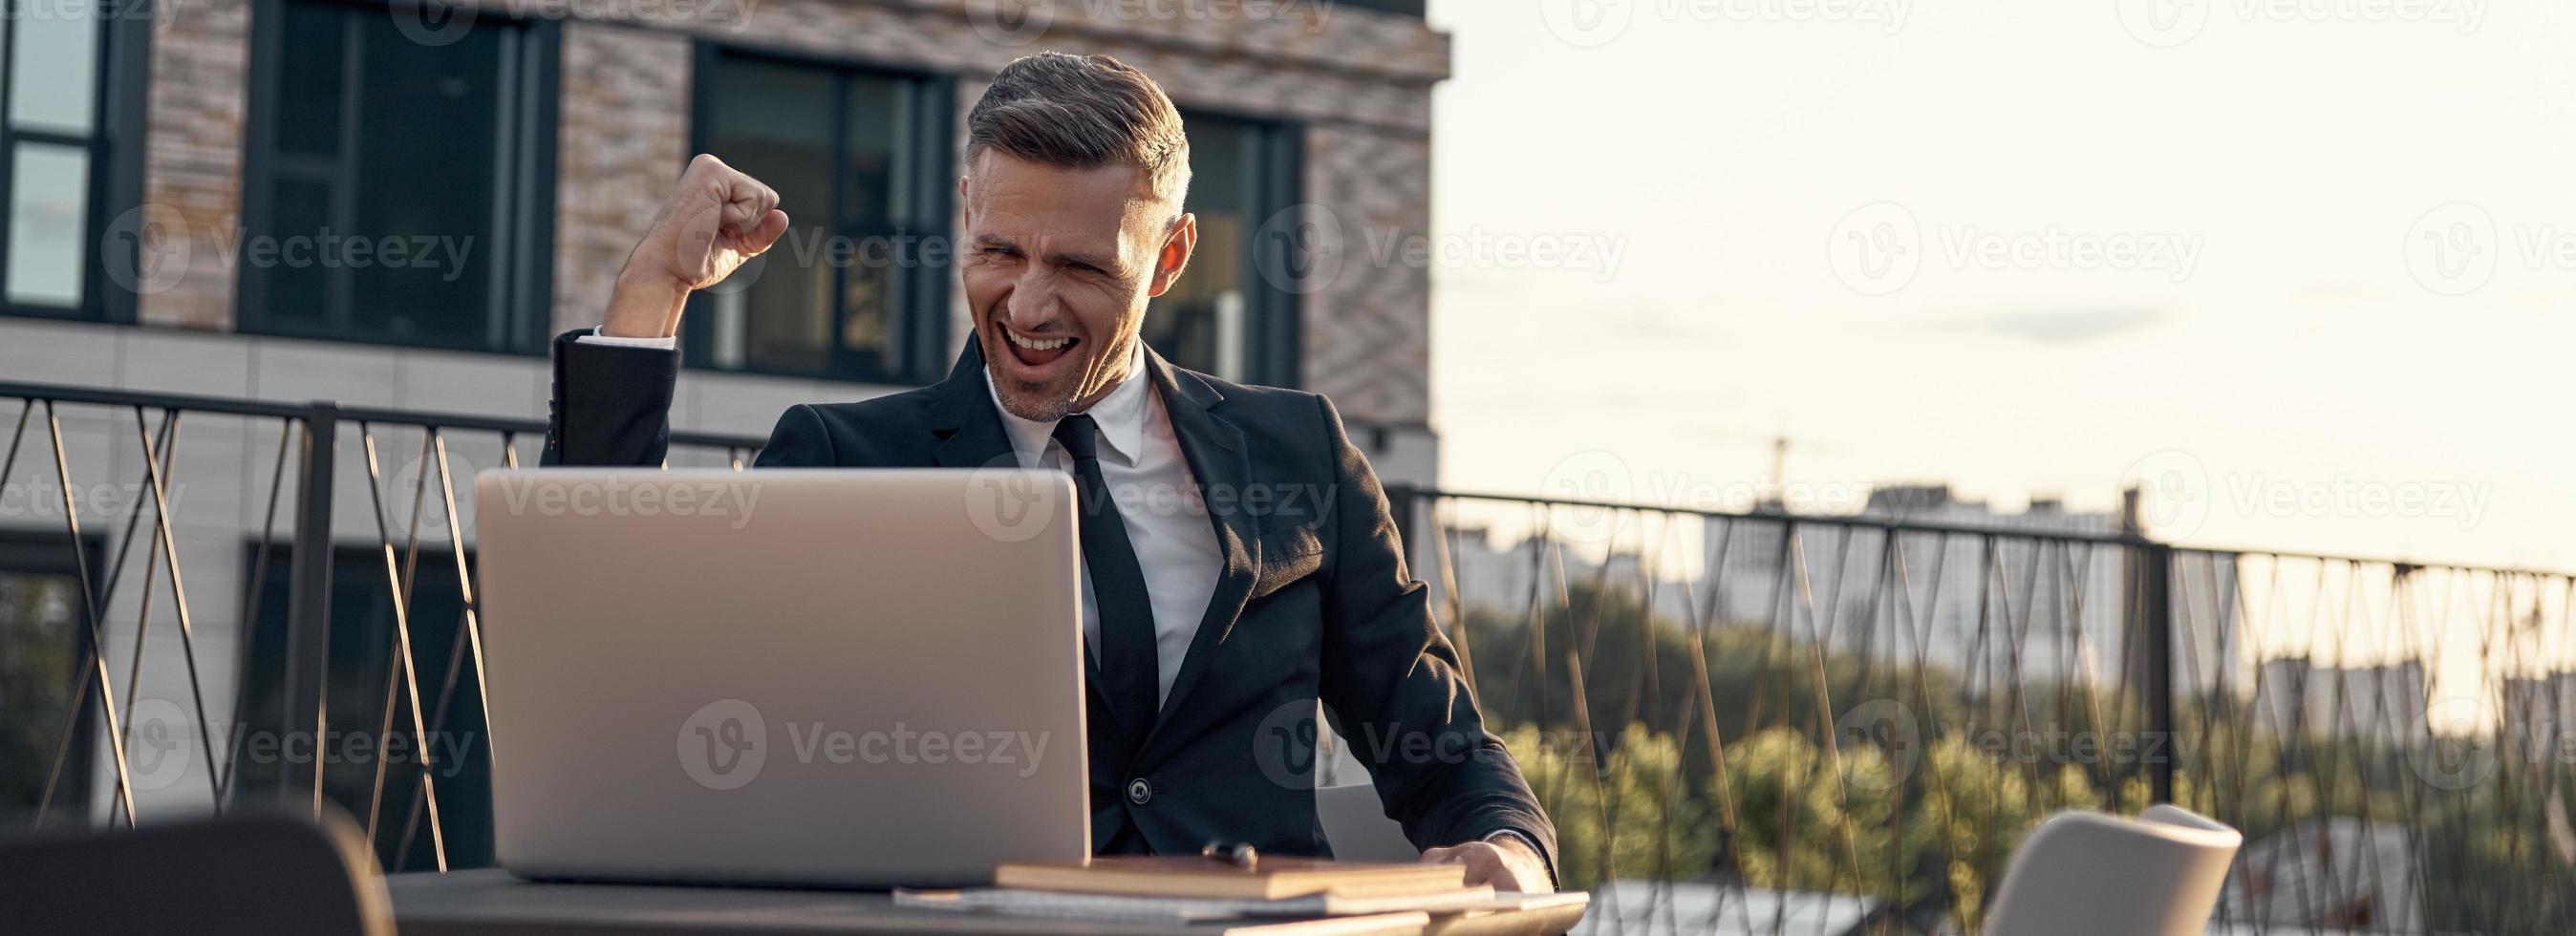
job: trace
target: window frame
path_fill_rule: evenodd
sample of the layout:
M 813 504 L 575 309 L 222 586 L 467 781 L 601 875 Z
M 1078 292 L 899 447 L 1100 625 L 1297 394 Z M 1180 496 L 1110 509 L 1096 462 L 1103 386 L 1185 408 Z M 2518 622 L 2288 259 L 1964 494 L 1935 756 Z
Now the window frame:
M 0 316 L 122 324 L 137 321 L 137 297 L 129 285 L 113 283 L 98 245 L 116 213 L 141 205 L 148 79 L 154 3 L 140 0 L 136 5 L 101 7 L 91 129 L 86 137 L 46 130 L 21 130 L 12 125 L 6 72 L 0 72 L 0 277 L 4 277 L 12 247 L 6 215 L 13 202 L 17 148 L 22 141 L 82 149 L 88 163 L 83 212 L 81 302 L 71 307 L 18 303 L 0 287 Z M 12 21 L 5 30 L 6 47 L 0 47 L 0 68 L 16 60 L 16 44 L 24 33 Z M 4 0 L 14 6 L 26 0 Z
M 923 169 L 916 179 L 896 181 L 909 187 L 908 200 L 917 205 L 922 231 L 908 231 L 905 219 L 888 224 L 856 225 L 839 215 L 849 134 L 837 122 L 831 135 L 835 151 L 829 237 L 915 236 L 950 244 L 954 236 L 958 98 L 953 74 L 889 66 L 868 60 L 700 38 L 693 43 L 690 136 L 690 153 L 708 152 L 710 120 L 705 118 L 716 102 L 715 71 L 721 59 L 734 58 L 826 71 L 834 77 L 836 122 L 847 118 L 847 80 L 853 75 L 909 82 L 902 92 L 913 99 L 912 117 L 896 147 Z M 740 367 L 718 367 L 713 360 L 713 297 L 702 292 L 689 298 L 680 341 L 684 367 L 705 372 L 882 385 L 929 385 L 943 378 L 954 361 L 950 309 L 957 284 L 954 249 L 939 263 L 896 264 L 891 271 L 905 300 L 888 312 L 888 327 L 896 336 L 893 366 L 878 371 L 856 366 L 841 340 L 847 310 L 833 307 L 829 363 L 822 371 L 766 366 L 747 358 Z M 831 294 L 837 304 L 846 294 L 847 264 L 834 267 Z
M 499 305 L 484 304 L 487 340 L 476 346 L 429 345 L 351 328 L 357 299 L 346 295 L 346 279 L 335 282 L 331 323 L 319 327 L 283 321 L 271 312 L 266 270 L 246 263 L 236 269 L 234 329 L 236 333 L 468 353 L 543 356 L 549 352 L 552 315 L 557 192 L 560 175 L 555 132 L 560 113 L 561 31 L 559 21 L 545 17 L 523 18 L 490 9 L 476 14 L 475 28 L 522 29 L 526 44 L 518 51 L 522 73 L 502 93 L 515 140 L 500 144 L 515 177 L 495 178 L 494 185 L 514 190 L 502 200 L 509 210 L 494 219 L 494 229 L 509 245 L 485 256 L 507 257 L 497 271 Z M 272 194 L 281 155 L 274 143 L 280 106 L 279 87 L 284 58 L 283 13 L 288 4 L 307 4 L 361 14 L 391 15 L 396 8 L 420 6 L 432 0 L 253 0 L 241 187 L 241 233 L 244 238 L 269 233 L 274 211 Z M 357 157 L 348 155 L 329 168 L 335 223 L 351 212 L 359 183 Z M 344 142 L 354 142 L 353 93 L 343 90 Z M 344 42 L 343 75 L 364 59 L 361 45 Z
M 1307 290 L 1279 288 L 1260 271 L 1291 269 L 1286 253 L 1288 247 L 1254 236 L 1246 261 L 1249 287 L 1245 294 L 1244 372 L 1235 379 L 1248 384 L 1295 388 L 1301 385 L 1303 317 Z M 1185 127 L 1195 118 L 1203 117 L 1253 127 L 1255 217 L 1248 218 L 1247 234 L 1257 234 L 1275 214 L 1307 202 L 1304 185 L 1307 130 L 1306 124 L 1274 115 L 1203 106 L 1180 106 Z

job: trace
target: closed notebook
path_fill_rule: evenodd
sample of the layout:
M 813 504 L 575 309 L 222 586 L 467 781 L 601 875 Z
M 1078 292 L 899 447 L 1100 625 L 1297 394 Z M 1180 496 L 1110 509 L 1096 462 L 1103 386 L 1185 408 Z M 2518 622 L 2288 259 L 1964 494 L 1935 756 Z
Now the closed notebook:
M 1119 922 L 1180 924 L 1247 918 L 1302 918 L 1367 915 L 1409 911 L 1452 913 L 1518 908 L 1520 895 L 1498 896 L 1489 886 L 1481 886 L 1415 895 L 1356 898 L 1327 893 L 1272 900 L 1065 893 L 1012 888 L 919 891 L 898 889 L 893 896 L 897 905 L 956 910 L 981 910 L 1013 915 Z
M 1095 858 L 1086 865 L 1007 863 L 996 868 L 995 883 L 997 887 L 1096 894 L 1268 900 L 1325 893 L 1348 898 L 1399 896 L 1458 890 L 1464 886 L 1465 867 L 1453 864 L 1369 863 L 1298 857 L 1262 857 L 1248 867 L 1201 857 L 1163 856 L 1112 856 Z

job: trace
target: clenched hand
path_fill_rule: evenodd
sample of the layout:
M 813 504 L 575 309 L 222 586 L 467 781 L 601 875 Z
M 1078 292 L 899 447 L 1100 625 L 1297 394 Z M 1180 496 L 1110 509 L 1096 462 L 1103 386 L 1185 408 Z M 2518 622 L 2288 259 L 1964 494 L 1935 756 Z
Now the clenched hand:
M 788 216 L 777 208 L 778 196 L 774 190 L 707 153 L 693 158 L 671 196 L 657 214 L 644 237 L 630 253 L 619 276 L 600 334 L 623 337 L 667 337 L 675 335 L 688 293 L 720 283 L 744 263 L 766 251 L 787 230 Z

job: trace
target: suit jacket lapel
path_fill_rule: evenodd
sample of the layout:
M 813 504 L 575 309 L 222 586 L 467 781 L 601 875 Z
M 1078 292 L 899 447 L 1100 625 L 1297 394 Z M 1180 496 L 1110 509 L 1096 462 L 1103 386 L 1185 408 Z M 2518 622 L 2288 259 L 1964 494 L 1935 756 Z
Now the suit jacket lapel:
M 976 468 L 1020 466 L 992 401 L 979 341 L 969 340 L 955 367 L 941 386 L 941 398 L 933 431 L 944 437 L 933 453 L 934 464 L 943 467 Z
M 950 375 L 942 384 L 935 432 L 945 437 L 933 452 L 934 465 L 952 468 L 1022 467 L 994 406 L 979 342 L 970 339 Z M 1096 657 L 1086 648 L 1083 654 L 1089 703 L 1092 711 L 1104 716 L 1112 710 L 1100 688 L 1103 684 Z M 1130 738 L 1131 748 L 1142 739 Z M 1115 726 L 1124 734 L 1125 726 Z
M 1250 482 L 1249 454 L 1240 428 L 1213 410 L 1224 398 L 1214 387 L 1192 374 L 1175 369 L 1149 348 L 1146 353 L 1147 366 L 1199 490 L 1241 493 Z M 1216 587 L 1181 667 L 1154 723 L 1159 734 L 1179 710 L 1236 622 L 1252 588 L 1259 559 L 1259 526 L 1256 517 L 1242 508 L 1242 497 L 1222 497 L 1207 510 L 1226 559 Z M 1157 734 L 1148 734 L 1148 749 Z

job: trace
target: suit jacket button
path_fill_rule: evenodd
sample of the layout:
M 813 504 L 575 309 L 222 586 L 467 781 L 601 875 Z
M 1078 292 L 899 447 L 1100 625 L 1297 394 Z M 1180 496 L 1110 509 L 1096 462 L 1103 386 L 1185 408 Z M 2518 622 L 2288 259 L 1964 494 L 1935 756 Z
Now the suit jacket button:
M 1135 778 L 1128 783 L 1126 792 L 1128 800 L 1135 805 L 1140 806 L 1148 804 L 1153 796 L 1153 787 L 1145 778 Z

